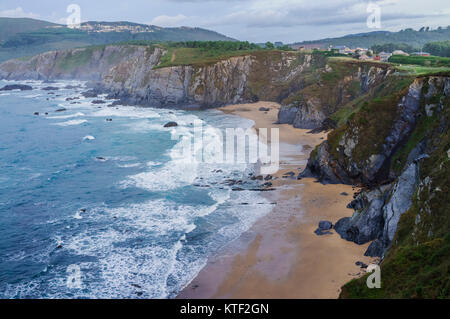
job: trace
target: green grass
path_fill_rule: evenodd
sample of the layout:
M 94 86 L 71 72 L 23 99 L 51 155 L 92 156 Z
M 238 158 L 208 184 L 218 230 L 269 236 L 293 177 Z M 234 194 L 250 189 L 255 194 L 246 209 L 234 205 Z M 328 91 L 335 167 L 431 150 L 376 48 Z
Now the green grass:
M 394 64 L 396 70 L 408 73 L 409 74 L 419 76 L 428 75 L 445 72 L 450 72 L 450 67 L 430 67 L 415 65 L 398 65 Z
M 229 51 L 199 48 L 182 48 L 168 47 L 163 46 L 168 52 L 164 55 L 156 68 L 160 68 L 176 66 L 189 65 L 200 67 L 216 63 L 223 60 L 233 57 L 242 56 L 253 54 L 260 52 L 267 52 L 269 51 L 260 49 L 250 50 L 231 50 Z M 275 52 L 280 50 L 271 50 Z
M 363 105 L 372 99 L 377 97 L 381 97 L 389 95 L 394 93 L 400 91 L 412 83 L 414 77 L 410 76 L 402 77 L 395 77 L 391 76 L 379 85 L 372 90 L 363 95 L 359 96 L 345 105 L 336 112 L 330 116 L 337 124 L 338 127 L 343 125 L 355 114 L 359 112 Z
M 93 53 L 98 50 L 104 49 L 104 45 L 99 46 L 91 46 L 77 50 L 78 51 L 68 53 L 68 55 L 64 58 L 57 61 L 56 67 L 66 72 L 70 72 L 82 66 L 87 66 L 91 62 Z
M 444 57 L 431 56 L 427 57 L 419 56 L 410 56 L 394 55 L 389 58 L 389 62 L 393 63 L 402 64 L 414 65 L 418 65 L 426 67 L 450 67 L 450 58 Z

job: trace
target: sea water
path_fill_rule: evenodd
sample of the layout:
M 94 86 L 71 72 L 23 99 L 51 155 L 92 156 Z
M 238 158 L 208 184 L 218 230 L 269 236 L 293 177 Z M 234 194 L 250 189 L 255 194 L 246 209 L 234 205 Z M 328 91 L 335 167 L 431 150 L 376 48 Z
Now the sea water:
M 246 164 L 235 165 L 196 163 L 179 157 L 184 141 L 193 135 L 193 121 L 202 121 L 204 130 L 204 143 L 194 146 L 198 152 L 204 145 L 218 143 L 220 138 L 217 130 L 232 127 L 251 128 L 252 122 L 214 110 L 204 111 L 188 111 L 122 106 L 92 105 L 93 99 L 84 98 L 81 94 L 86 88 L 83 82 L 61 82 L 48 84 L 38 81 L 20 82 L 31 85 L 32 91 L 0 91 L 0 298 L 172 298 L 198 274 L 210 256 L 249 228 L 256 220 L 270 211 L 272 205 L 257 192 L 249 190 L 234 191 L 224 182 L 228 179 L 246 179 L 253 167 Z M 178 122 L 178 127 L 164 129 L 164 124 L 170 121 Z M 50 85 L 60 90 L 46 91 L 41 89 Z M 0 81 L 0 87 L 16 82 Z M 80 87 L 66 88 L 68 84 Z M 55 112 L 63 107 L 67 111 Z

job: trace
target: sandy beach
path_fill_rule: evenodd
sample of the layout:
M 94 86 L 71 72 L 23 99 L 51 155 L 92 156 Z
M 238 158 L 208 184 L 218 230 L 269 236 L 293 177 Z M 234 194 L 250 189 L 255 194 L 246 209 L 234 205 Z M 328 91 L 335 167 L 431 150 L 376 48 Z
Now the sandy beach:
M 374 259 L 362 256 L 369 244 L 359 246 L 351 242 L 343 240 L 332 229 L 332 234 L 319 236 L 314 233 L 320 220 L 328 220 L 334 223 L 342 217 L 351 216 L 354 211 L 346 208 L 356 189 L 346 185 L 323 185 L 311 178 L 300 179 L 282 177 L 287 172 L 295 172 L 295 177 L 304 169 L 311 150 L 326 138 L 326 133 L 309 134 L 307 130 L 296 129 L 289 125 L 280 125 L 276 124 L 279 105 L 271 102 L 260 102 L 252 104 L 231 105 L 220 109 L 224 112 L 251 119 L 255 122 L 254 129 L 278 127 L 280 135 L 280 168 L 272 182 L 276 190 L 263 193 L 272 202 L 277 202 L 271 213 L 257 221 L 250 230 L 225 247 L 215 256 L 209 260 L 207 265 L 189 285 L 179 294 L 177 298 L 338 298 L 340 291 L 340 287 L 351 279 L 362 275 L 363 271 L 354 263 L 358 261 L 369 263 Z M 269 112 L 260 111 L 260 107 L 269 108 Z

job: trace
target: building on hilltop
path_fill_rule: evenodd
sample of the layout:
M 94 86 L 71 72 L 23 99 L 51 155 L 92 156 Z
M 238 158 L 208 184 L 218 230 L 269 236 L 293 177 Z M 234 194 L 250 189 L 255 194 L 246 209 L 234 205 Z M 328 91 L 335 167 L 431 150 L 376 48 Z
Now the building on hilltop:
M 392 52 L 392 55 L 398 55 L 409 56 L 409 54 L 401 50 L 396 50 Z
M 381 61 L 386 62 L 387 62 L 392 55 L 392 53 L 383 52 L 383 51 L 379 53 L 378 56 L 380 57 Z
M 430 53 L 426 52 L 413 52 L 412 55 L 418 56 L 429 57 L 430 55 Z

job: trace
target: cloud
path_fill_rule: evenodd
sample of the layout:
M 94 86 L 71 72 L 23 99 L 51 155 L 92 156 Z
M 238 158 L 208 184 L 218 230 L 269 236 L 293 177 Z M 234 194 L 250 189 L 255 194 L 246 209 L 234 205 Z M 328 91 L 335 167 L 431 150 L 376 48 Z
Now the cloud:
M 155 17 L 151 22 L 151 24 L 164 27 L 170 27 L 179 26 L 185 21 L 188 19 L 185 15 L 181 14 L 179 14 L 175 16 L 162 15 Z
M 0 17 L 19 18 L 38 18 L 41 16 L 40 15 L 29 12 L 25 12 L 21 7 L 18 7 L 14 9 L 9 9 L 1 11 L 0 12 Z
M 381 10 L 381 19 L 386 22 L 391 21 L 405 21 L 409 20 L 443 18 L 449 15 L 448 10 L 442 10 L 438 11 L 434 10 L 429 7 L 424 7 L 420 2 L 412 3 L 408 0 L 333 0 L 335 1 L 315 0 L 314 2 L 301 0 L 260 0 L 256 1 L 246 1 L 234 6 L 230 12 L 222 16 L 205 18 L 197 22 L 209 27 L 235 25 L 244 25 L 249 28 L 270 28 L 279 27 L 284 28 L 300 26 L 350 25 L 355 24 L 365 25 L 367 18 L 369 14 L 367 10 L 369 3 L 374 3 L 380 6 Z M 428 0 L 435 3 L 438 0 Z M 439 6 L 434 6 L 434 8 L 439 8 Z

